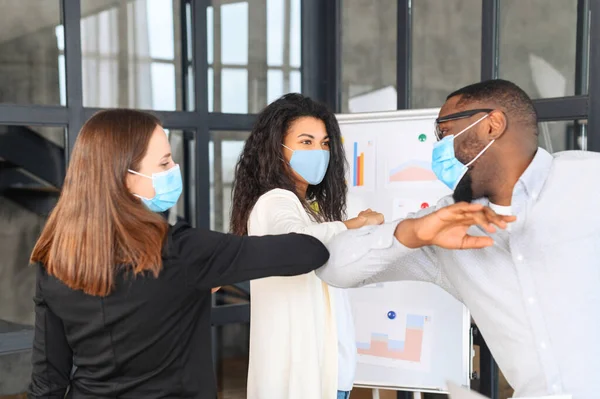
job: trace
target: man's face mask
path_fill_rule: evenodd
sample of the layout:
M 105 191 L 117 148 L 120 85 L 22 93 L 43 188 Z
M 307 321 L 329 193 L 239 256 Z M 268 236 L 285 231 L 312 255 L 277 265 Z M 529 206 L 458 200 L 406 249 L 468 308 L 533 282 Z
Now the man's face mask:
M 434 146 L 432 154 L 432 169 L 438 179 L 453 191 L 469 169 L 467 168 L 474 163 L 496 140 L 493 140 L 476 156 L 468 163 L 464 164 L 457 159 L 455 155 L 454 140 L 459 136 L 489 116 L 489 112 L 494 111 L 491 109 L 478 109 L 461 112 L 436 119 L 436 136 L 439 140 Z M 455 135 L 447 135 L 442 137 L 439 127 L 439 123 L 469 117 L 481 112 L 486 112 L 486 114 L 465 128 Z

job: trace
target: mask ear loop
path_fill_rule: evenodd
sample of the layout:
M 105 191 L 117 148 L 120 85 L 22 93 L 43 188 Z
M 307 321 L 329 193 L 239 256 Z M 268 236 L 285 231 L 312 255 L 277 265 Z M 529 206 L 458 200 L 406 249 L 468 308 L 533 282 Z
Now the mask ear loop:
M 471 128 L 476 125 L 484 119 L 488 117 L 489 115 L 489 113 L 488 113 L 465 128 L 460 132 L 453 136 L 456 138 Z
M 468 167 L 474 163 L 480 156 L 484 154 L 487 149 L 494 143 L 495 139 L 494 139 L 471 161 L 465 165 L 464 171 L 461 175 L 459 179 L 457 181 L 453 189 L 454 190 L 458 184 L 462 179 L 467 172 L 468 171 Z
M 128 168 L 128 172 L 133 174 L 141 176 L 153 180 L 152 177 L 148 176 L 132 170 Z M 130 193 L 136 197 L 141 198 L 139 199 L 152 200 L 149 198 L 147 198 L 137 194 L 133 193 Z
M 285 148 L 293 152 L 292 153 L 292 154 L 296 151 L 288 147 L 284 144 L 282 142 L 281 146 Z M 282 158 L 280 158 L 281 161 L 290 166 L 291 166 L 289 162 Z
M 148 176 L 144 174 L 142 174 L 138 172 L 134 171 L 130 169 L 128 169 L 128 172 L 133 174 L 141 176 L 147 178 L 152 179 L 152 177 L 150 176 Z
M 495 142 L 495 139 L 494 139 L 471 161 L 467 164 L 465 166 L 467 167 L 473 164 L 480 156 L 484 154 L 489 147 Z

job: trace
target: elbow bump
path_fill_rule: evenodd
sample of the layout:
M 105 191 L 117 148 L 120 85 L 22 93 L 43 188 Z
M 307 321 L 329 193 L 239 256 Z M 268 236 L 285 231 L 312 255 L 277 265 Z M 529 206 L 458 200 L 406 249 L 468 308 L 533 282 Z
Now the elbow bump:
M 311 236 L 308 236 L 312 241 L 315 247 L 315 252 L 314 259 L 315 263 L 318 263 L 318 267 L 322 266 L 330 259 L 330 254 L 328 250 L 324 244 L 318 239 Z
M 306 256 L 307 263 L 310 264 L 310 271 L 311 271 L 324 265 L 329 260 L 330 254 L 326 247 L 321 241 L 314 237 L 307 235 L 301 234 L 297 234 L 311 244 L 310 250 L 302 253 Z

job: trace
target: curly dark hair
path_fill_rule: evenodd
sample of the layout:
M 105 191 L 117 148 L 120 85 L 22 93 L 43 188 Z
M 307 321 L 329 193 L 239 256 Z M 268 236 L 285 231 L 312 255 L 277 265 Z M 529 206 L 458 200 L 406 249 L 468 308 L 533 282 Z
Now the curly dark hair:
M 272 103 L 261 111 L 236 165 L 232 197 L 231 232 L 238 235 L 246 235 L 248 218 L 259 197 L 269 191 L 278 188 L 291 191 L 298 195 L 290 166 L 284 162 L 282 143 L 292 123 L 301 117 L 312 117 L 323 121 L 329 138 L 330 160 L 324 179 L 319 185 L 308 185 L 306 198 L 298 197 L 306 210 L 318 222 L 341 221 L 346 215 L 346 201 L 347 187 L 345 175 L 346 163 L 339 125 L 335 116 L 326 106 L 300 94 L 294 93 L 285 95 Z M 317 203 L 319 211 L 315 212 L 310 205 L 313 201 Z

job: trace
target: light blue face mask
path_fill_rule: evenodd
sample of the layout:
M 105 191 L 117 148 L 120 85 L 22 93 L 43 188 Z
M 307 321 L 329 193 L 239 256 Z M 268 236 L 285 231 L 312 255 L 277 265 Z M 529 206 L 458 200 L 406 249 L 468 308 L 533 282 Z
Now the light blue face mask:
M 489 114 L 485 115 L 455 135 L 450 135 L 446 136 L 441 140 L 434 144 L 432 155 L 432 169 L 438 179 L 451 189 L 454 190 L 467 171 L 469 166 L 473 164 L 493 143 L 496 140 L 492 140 L 475 158 L 465 165 L 456 158 L 454 147 L 454 139 L 487 117 Z
M 310 185 L 319 185 L 323 180 L 327 170 L 330 158 L 330 154 L 329 151 L 323 150 L 294 150 L 282 144 L 283 147 L 293 152 L 292 156 L 289 163 L 293 170 L 297 173 Z
M 152 212 L 163 212 L 173 207 L 177 202 L 182 192 L 182 179 L 179 165 L 175 165 L 174 167 L 166 171 L 158 173 L 153 173 L 151 177 L 132 170 L 128 170 L 129 172 L 152 180 L 152 184 L 155 191 L 155 196 L 151 199 L 135 194 L 134 195 L 142 200 L 142 201 Z

